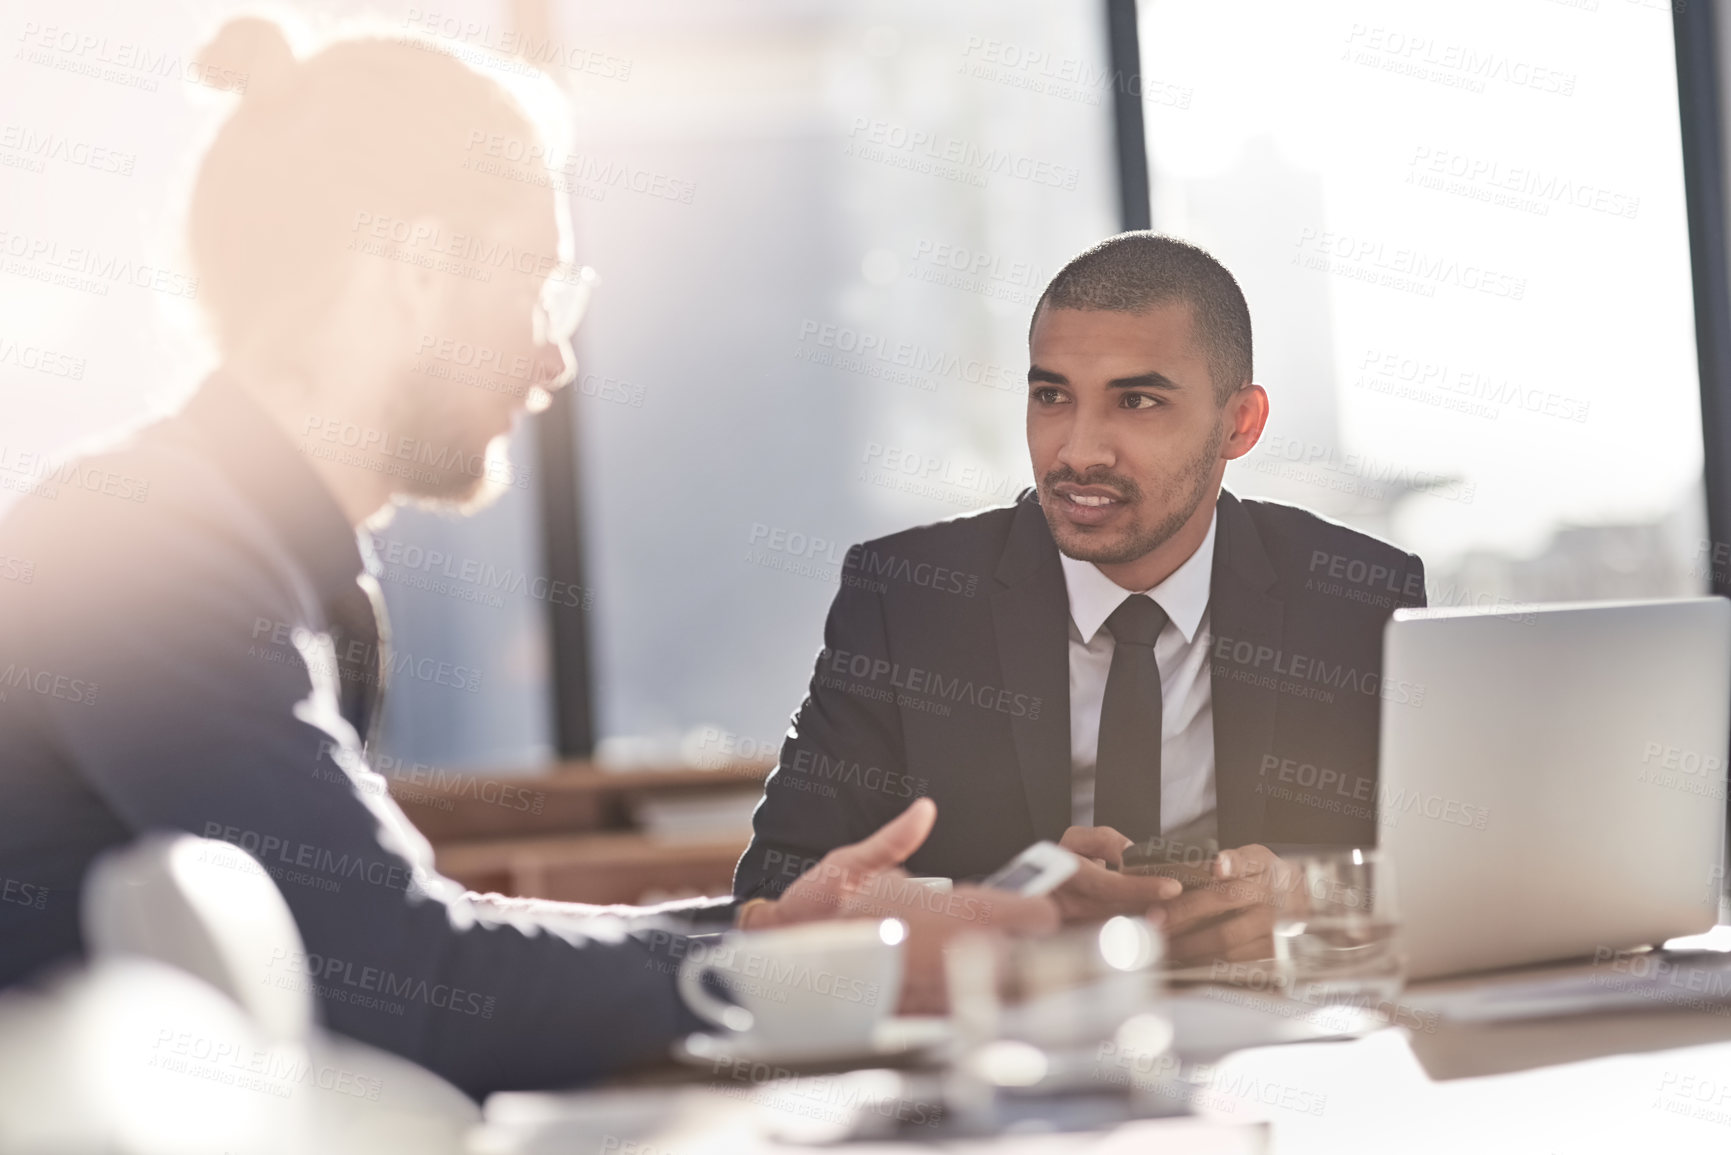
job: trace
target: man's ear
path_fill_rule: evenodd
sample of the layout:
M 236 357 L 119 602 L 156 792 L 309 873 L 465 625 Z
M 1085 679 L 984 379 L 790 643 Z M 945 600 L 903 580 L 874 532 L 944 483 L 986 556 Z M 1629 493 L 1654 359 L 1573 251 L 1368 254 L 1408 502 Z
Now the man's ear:
M 389 261 L 392 267 L 388 277 L 393 305 L 404 323 L 422 334 L 430 333 L 445 312 L 445 302 L 456 274 L 441 268 L 440 248 L 450 243 L 451 232 L 445 222 L 436 217 L 421 215 L 408 222 L 406 234 L 397 233 Z
M 1221 457 L 1226 460 L 1235 460 L 1249 453 L 1259 441 L 1269 417 L 1269 398 L 1261 385 L 1250 382 L 1238 389 L 1226 403 L 1225 412 L 1228 434 L 1222 446 Z

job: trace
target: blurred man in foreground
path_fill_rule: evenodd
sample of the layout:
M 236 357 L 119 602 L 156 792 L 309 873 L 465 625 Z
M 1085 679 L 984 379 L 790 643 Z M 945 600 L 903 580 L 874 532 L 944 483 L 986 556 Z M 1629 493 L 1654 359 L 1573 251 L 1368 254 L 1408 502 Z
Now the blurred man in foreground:
M 434 872 L 431 852 L 365 762 L 391 665 L 375 583 L 355 531 L 405 500 L 471 508 L 508 475 L 501 440 L 522 411 L 539 411 L 574 372 L 569 344 L 594 276 L 572 266 L 563 205 L 533 163 L 514 178 L 469 163 L 493 141 L 510 155 L 546 156 L 537 89 L 513 93 L 436 48 L 398 36 L 339 40 L 302 60 L 272 22 L 247 18 L 228 23 L 199 58 L 212 74 L 246 77 L 245 93 L 202 157 L 187 216 L 190 252 L 220 364 L 177 415 L 63 471 L 61 488 L 25 497 L 0 526 L 0 554 L 29 560 L 33 581 L 0 583 L 0 774 L 0 878 L 21 901 L 0 902 L 0 988 L 81 953 L 78 888 L 93 858 L 152 829 L 176 829 L 233 843 L 255 855 L 281 887 L 308 951 L 258 982 L 312 984 L 327 1026 L 423 1063 L 471 1093 L 567 1084 L 665 1054 L 671 1040 L 703 1025 L 676 997 L 674 976 L 688 940 L 671 928 L 783 925 L 832 917 L 898 915 L 911 925 L 905 1007 L 929 1007 L 936 996 L 937 946 L 960 926 L 1039 930 L 1057 924 L 1049 901 L 980 892 L 965 923 L 897 884 L 896 866 L 924 840 L 935 815 L 929 800 L 831 856 L 773 902 L 710 901 L 654 910 L 602 909 L 473 895 Z M 428 371 L 446 351 L 462 349 L 475 368 L 467 376 Z

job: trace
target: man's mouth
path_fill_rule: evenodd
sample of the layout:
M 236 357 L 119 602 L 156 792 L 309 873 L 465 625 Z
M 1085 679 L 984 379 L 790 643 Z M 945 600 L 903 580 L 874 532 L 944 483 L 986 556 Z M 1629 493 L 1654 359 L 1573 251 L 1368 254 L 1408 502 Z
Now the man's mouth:
M 1123 509 L 1128 508 L 1129 502 L 1123 493 L 1110 487 L 1097 485 L 1086 486 L 1064 481 L 1053 487 L 1053 493 L 1057 498 L 1066 522 L 1075 527 L 1101 527 L 1115 520 Z
M 1087 487 L 1065 484 L 1061 484 L 1055 488 L 1058 496 L 1075 505 L 1085 508 L 1100 508 L 1123 503 L 1123 497 L 1114 491 L 1102 487 L 1092 486 Z

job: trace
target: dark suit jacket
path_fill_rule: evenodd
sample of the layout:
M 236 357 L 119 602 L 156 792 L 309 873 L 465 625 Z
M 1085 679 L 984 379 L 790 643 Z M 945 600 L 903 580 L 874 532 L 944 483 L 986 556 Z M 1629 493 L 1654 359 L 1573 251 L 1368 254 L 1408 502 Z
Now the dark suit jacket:
M 971 878 L 993 871 L 1036 839 L 1058 839 L 1071 821 L 1071 777 L 1067 593 L 1059 555 L 1033 490 L 1013 504 L 892 535 L 850 550 L 814 676 L 754 818 L 755 836 L 735 871 L 736 895 L 777 894 L 818 856 L 872 832 L 922 794 L 934 797 L 940 812 L 932 836 L 907 864 L 911 874 Z M 1303 510 L 1221 492 L 1209 606 L 1219 843 L 1367 845 L 1373 842 L 1380 699 L 1416 704 L 1422 688 L 1381 684 L 1381 630 L 1395 607 L 1424 604 L 1423 564 L 1415 556 Z
M 311 986 L 326 1026 L 425 1064 L 477 1097 L 495 1089 L 566 1085 L 664 1054 L 671 1040 L 700 1026 L 677 996 L 674 976 L 688 940 L 657 916 L 598 918 L 576 930 L 476 899 L 433 873 L 431 851 L 364 763 L 359 739 L 370 719 L 338 712 L 359 702 L 339 689 L 337 669 L 349 645 L 333 635 L 334 605 L 357 586 L 362 560 L 352 528 L 293 442 L 235 390 L 205 388 L 180 415 L 146 429 L 114 453 L 66 465 L 43 492 L 22 498 L 0 524 L 0 989 L 83 953 L 78 891 L 94 858 L 151 830 L 179 830 L 232 842 L 254 855 L 278 883 L 306 945 L 306 959 L 278 959 L 258 980 Z

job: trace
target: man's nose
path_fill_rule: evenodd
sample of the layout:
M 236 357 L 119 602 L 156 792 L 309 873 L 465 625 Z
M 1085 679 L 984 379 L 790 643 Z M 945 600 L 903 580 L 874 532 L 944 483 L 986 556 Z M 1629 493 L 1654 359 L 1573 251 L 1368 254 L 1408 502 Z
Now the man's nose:
M 1094 467 L 1110 467 L 1115 464 L 1115 455 L 1104 423 L 1083 414 L 1077 414 L 1058 453 L 1058 461 L 1079 475 L 1085 474 Z

